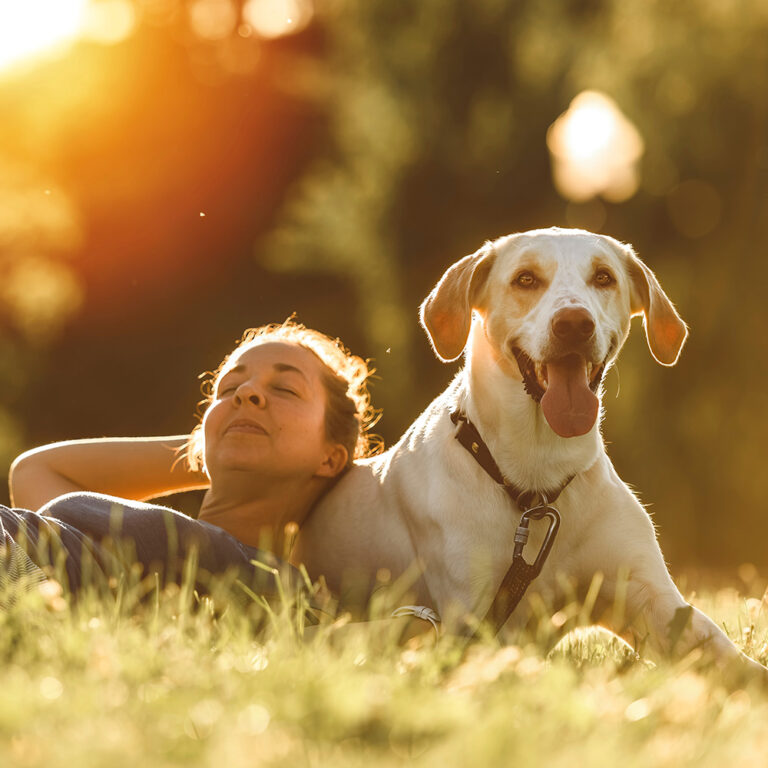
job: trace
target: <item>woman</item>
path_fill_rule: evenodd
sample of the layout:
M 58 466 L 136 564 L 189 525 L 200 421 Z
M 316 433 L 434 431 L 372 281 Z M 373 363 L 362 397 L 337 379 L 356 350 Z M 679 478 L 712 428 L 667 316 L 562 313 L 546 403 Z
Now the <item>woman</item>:
M 290 543 L 286 539 L 303 521 L 314 504 L 357 458 L 368 453 L 367 431 L 373 417 L 366 385 L 369 370 L 365 362 L 325 335 L 290 321 L 250 330 L 212 376 L 202 421 L 190 436 L 82 440 L 48 445 L 23 453 L 12 465 L 9 481 L 12 503 L 23 509 L 0 508 L 0 544 L 5 539 L 7 556 L 18 570 L 19 544 L 37 566 L 46 568 L 59 561 L 74 592 L 84 585 L 85 572 L 109 575 L 126 566 L 125 546 L 106 546 L 127 542 L 144 575 L 159 572 L 165 580 L 180 580 L 185 562 L 192 555 L 198 566 L 198 586 L 204 588 L 208 577 L 230 571 L 262 594 L 276 590 L 270 571 L 253 565 L 254 559 L 273 566 L 280 563 L 263 547 L 283 554 Z M 147 499 L 193 488 L 207 488 L 197 521 L 165 507 L 144 503 Z

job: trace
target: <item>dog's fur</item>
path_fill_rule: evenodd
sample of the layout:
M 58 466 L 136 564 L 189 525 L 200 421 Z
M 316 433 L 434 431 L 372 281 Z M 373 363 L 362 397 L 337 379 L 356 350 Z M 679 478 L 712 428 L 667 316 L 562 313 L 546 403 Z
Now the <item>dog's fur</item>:
M 438 356 L 446 362 L 465 354 L 465 365 L 448 388 L 438 396 L 395 445 L 383 455 L 359 462 L 322 502 L 302 528 L 292 559 L 304 563 L 313 577 L 324 575 L 331 589 L 340 593 L 364 576 L 367 592 L 380 568 L 396 576 L 417 565 L 416 600 L 435 609 L 450 628 L 468 616 L 483 617 L 510 563 L 520 511 L 457 441 L 449 414 L 460 406 L 476 426 L 508 482 L 530 490 L 553 489 L 575 474 L 557 501 L 563 525 L 544 569 L 502 631 L 506 637 L 531 618 L 531 596 L 536 594 L 555 607 L 573 594 L 583 594 L 599 571 L 603 577 L 592 618 L 625 637 L 645 638 L 659 651 L 669 651 L 669 627 L 679 609 L 689 608 L 668 574 L 649 515 L 617 475 L 605 451 L 597 417 L 585 433 L 563 438 L 551 428 L 540 404 L 525 392 L 514 350 L 522 349 L 532 361 L 547 364 L 575 351 L 588 364 L 611 366 L 628 334 L 631 317 L 642 314 L 650 352 L 661 365 L 674 365 L 688 331 L 650 269 L 637 258 L 631 248 L 609 237 L 583 231 L 554 228 L 501 237 L 450 267 L 422 306 L 422 321 Z M 695 608 L 675 650 L 681 653 L 701 644 L 720 659 L 745 658 L 710 619 Z M 595 321 L 592 337 L 564 341 L 553 329 L 553 317 L 567 307 Z M 611 610 L 619 583 L 627 577 L 624 611 Z M 535 524 L 526 554 L 537 551 L 542 529 Z

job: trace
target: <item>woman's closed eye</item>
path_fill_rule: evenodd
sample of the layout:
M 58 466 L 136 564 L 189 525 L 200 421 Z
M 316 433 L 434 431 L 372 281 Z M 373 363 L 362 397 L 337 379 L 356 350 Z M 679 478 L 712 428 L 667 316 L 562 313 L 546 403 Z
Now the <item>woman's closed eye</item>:
M 220 383 L 216 391 L 216 397 L 221 398 L 229 396 L 235 393 L 241 382 L 236 379 L 230 379 Z
M 295 389 L 282 384 L 277 385 L 273 385 L 273 389 L 278 392 L 287 394 L 296 397 L 301 397 L 300 393 Z

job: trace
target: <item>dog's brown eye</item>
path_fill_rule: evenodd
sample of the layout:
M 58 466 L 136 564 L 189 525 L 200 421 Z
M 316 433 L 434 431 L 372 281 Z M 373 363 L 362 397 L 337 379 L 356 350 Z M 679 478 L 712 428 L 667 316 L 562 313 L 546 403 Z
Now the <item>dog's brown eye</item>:
M 595 284 L 601 287 L 606 287 L 611 285 L 616 281 L 612 275 L 609 271 L 604 269 L 601 269 L 596 272 L 594 279 Z
M 519 286 L 525 288 L 534 288 L 539 283 L 536 277 L 531 271 L 523 271 L 516 276 L 514 283 Z

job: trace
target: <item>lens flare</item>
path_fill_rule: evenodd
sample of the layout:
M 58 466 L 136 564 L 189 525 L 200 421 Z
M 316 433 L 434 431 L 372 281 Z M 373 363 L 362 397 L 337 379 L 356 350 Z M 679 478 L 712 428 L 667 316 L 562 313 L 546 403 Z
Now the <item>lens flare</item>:
M 4 0 L 0 5 L 0 71 L 9 69 L 29 60 L 44 56 L 57 54 L 75 40 L 81 30 L 88 0 Z

